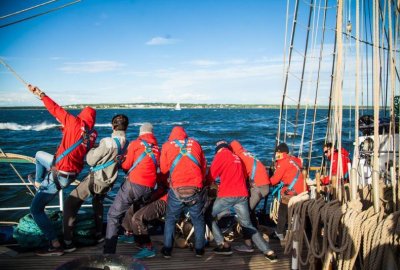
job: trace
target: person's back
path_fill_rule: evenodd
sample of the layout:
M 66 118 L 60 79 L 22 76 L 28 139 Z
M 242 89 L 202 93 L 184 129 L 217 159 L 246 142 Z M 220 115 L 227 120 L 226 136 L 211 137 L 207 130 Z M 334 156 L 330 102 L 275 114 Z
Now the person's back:
M 160 161 L 160 167 L 161 173 L 170 175 L 170 190 L 168 191 L 167 210 L 164 232 L 164 246 L 161 251 L 165 258 L 170 258 L 173 246 L 176 222 L 184 207 L 188 209 L 195 231 L 195 248 L 196 256 L 201 257 L 204 253 L 205 231 L 203 209 L 205 201 L 204 196 L 205 189 L 203 189 L 203 184 L 207 163 L 203 151 L 199 143 L 195 140 L 188 137 L 183 127 L 175 126 L 172 130 L 167 142 L 163 144 Z
M 130 206 L 136 203 L 142 203 L 149 200 L 156 182 L 158 163 L 159 165 L 159 154 L 157 141 L 153 133 L 153 126 L 149 123 L 143 123 L 140 129 L 138 138 L 130 143 L 128 147 L 124 162 L 122 163 L 122 167 L 128 176 L 125 181 L 121 186 L 108 212 L 107 219 L 107 227 L 103 254 L 115 254 L 117 245 L 118 236 L 118 232 L 121 225 L 121 220 Z
M 38 151 L 35 156 L 36 169 L 34 182 L 38 190 L 31 204 L 30 211 L 35 221 L 50 242 L 50 246 L 46 249 L 37 253 L 37 255 L 43 256 L 62 255 L 64 252 L 58 239 L 57 235 L 49 219 L 44 211 L 45 207 L 52 201 L 60 190 L 69 186 L 76 178 L 83 168 L 84 162 L 84 158 L 87 152 L 94 144 L 98 133 L 93 128 L 95 123 L 96 111 L 92 108 L 86 106 L 78 116 L 72 115 L 65 110 L 38 88 L 28 84 L 28 90 L 39 97 L 43 102 L 48 111 L 62 124 L 62 138 L 55 155 L 42 151 Z
M 94 236 L 98 243 L 104 241 L 102 234 L 103 228 L 103 201 L 105 196 L 112 188 L 118 176 L 118 170 L 127 147 L 126 132 L 129 122 L 128 118 L 124 115 L 115 115 L 111 121 L 113 132 L 111 136 L 102 139 L 97 147 L 91 149 L 87 155 L 87 162 L 91 167 L 90 172 L 86 178 L 71 192 L 64 205 L 64 211 L 63 216 L 65 252 L 71 252 L 76 249 L 72 241 L 75 220 L 79 209 L 85 200 L 92 195 L 92 202 L 94 213 L 94 218 L 96 226 Z
M 194 139 L 188 137 L 185 131 L 182 127 L 178 126 L 173 128 L 167 142 L 163 144 L 161 153 L 160 164 L 160 169 L 162 173 L 170 173 L 171 181 L 171 187 L 174 188 L 185 186 L 192 186 L 202 188 L 206 169 L 206 163 L 204 153 L 199 143 Z M 186 150 L 195 160 L 191 159 L 188 155 L 183 155 L 179 161 L 174 166 L 173 164 L 180 152 L 182 146 L 186 145 Z

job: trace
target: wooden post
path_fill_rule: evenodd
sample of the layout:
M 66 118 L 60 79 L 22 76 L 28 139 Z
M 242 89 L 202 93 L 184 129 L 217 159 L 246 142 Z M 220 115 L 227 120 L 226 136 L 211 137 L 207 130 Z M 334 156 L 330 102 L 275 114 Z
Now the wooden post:
M 303 183 L 303 192 L 306 191 L 307 191 L 307 185 L 306 181 L 308 176 L 307 170 L 305 169 L 302 170 L 303 180 L 304 180 Z
M 332 199 L 334 199 L 338 198 L 337 180 L 337 177 L 335 176 L 331 176 L 331 187 Z
M 319 198 L 319 196 L 321 189 L 321 182 L 320 184 L 321 179 L 321 175 L 320 171 L 317 171 L 316 174 L 316 183 L 317 193 L 316 197 Z
M 356 180 L 357 174 L 357 170 L 354 168 L 352 168 L 350 172 L 350 178 L 351 200 L 353 201 L 357 199 L 357 178 Z

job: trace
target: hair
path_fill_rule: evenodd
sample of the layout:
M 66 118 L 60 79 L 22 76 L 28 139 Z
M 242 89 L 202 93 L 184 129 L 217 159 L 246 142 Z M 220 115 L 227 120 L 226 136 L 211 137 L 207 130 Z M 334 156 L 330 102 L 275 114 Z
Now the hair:
M 114 130 L 119 130 L 126 131 L 129 124 L 129 121 L 127 116 L 122 114 L 118 114 L 113 117 L 111 122 Z
M 323 147 L 325 148 L 325 147 L 330 149 L 331 147 L 332 149 L 333 144 L 330 142 L 326 142 L 328 143 L 325 143 Z

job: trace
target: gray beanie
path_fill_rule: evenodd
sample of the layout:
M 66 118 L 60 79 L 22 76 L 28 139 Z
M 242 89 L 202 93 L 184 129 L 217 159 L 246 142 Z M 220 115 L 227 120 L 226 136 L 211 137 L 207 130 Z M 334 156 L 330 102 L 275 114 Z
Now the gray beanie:
M 153 133 L 153 127 L 151 123 L 145 122 L 147 123 L 143 123 L 140 128 L 139 136 L 144 134 Z

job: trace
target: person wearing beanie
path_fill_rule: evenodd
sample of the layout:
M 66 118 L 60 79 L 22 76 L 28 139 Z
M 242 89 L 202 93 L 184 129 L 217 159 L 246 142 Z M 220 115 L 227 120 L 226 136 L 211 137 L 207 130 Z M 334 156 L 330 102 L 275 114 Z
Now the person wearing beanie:
M 271 185 L 277 186 L 280 198 L 290 196 L 294 196 L 299 194 L 305 191 L 305 185 L 303 175 L 301 172 L 302 168 L 302 160 L 289 154 L 289 149 L 286 143 L 280 143 L 276 148 L 275 158 L 276 160 L 275 171 L 273 175 L 270 179 Z M 283 240 L 284 239 L 285 227 L 287 222 L 288 208 L 287 203 L 283 203 L 281 202 L 278 213 L 278 223 L 276 229 L 274 233 L 271 237 L 276 239 Z
M 170 258 L 173 246 L 176 222 L 184 208 L 188 210 L 194 227 L 195 241 L 195 257 L 202 257 L 204 253 L 205 239 L 205 228 L 203 210 L 205 202 L 205 198 L 204 194 L 206 190 L 203 181 L 205 176 L 207 165 L 204 153 L 201 146 L 198 141 L 189 137 L 183 127 L 179 126 L 175 126 L 172 130 L 170 135 L 168 141 L 163 144 L 162 149 L 160 163 L 160 171 L 164 174 L 169 174 L 170 178 L 170 188 L 168 192 L 167 202 L 167 206 L 164 231 L 164 245 L 161 252 L 165 258 Z
M 92 201 L 95 225 L 96 225 L 94 237 L 98 243 L 105 241 L 102 235 L 103 229 L 103 202 L 106 195 L 112 188 L 118 176 L 118 170 L 121 164 L 122 159 L 128 145 L 126 137 L 126 131 L 129 124 L 128 117 L 122 114 L 118 114 L 113 117 L 111 121 L 112 129 L 112 133 L 110 137 L 103 138 L 97 147 L 91 149 L 86 156 L 86 161 L 91 167 L 90 172 L 85 178 L 70 194 L 64 204 L 63 218 L 64 236 L 64 252 L 72 252 L 76 250 L 73 240 L 74 225 L 78 211 L 86 199 L 92 196 Z
M 254 227 L 258 227 L 256 214 L 255 209 L 259 202 L 268 195 L 269 191 L 270 180 L 266 168 L 262 162 L 256 158 L 253 154 L 244 149 L 238 140 L 234 140 L 229 144 L 232 150 L 241 160 L 245 168 L 247 182 L 250 189 L 249 203 L 251 220 Z M 236 251 L 247 252 L 252 252 L 254 251 L 251 240 L 251 235 L 249 235 L 244 232 L 243 238 L 245 243 L 241 245 L 234 247 Z
M 214 248 L 214 253 L 224 255 L 231 255 L 232 251 L 228 242 L 224 241 L 224 237 L 217 223 L 219 214 L 226 210 L 234 208 L 238 218 L 237 219 L 244 231 L 248 233 L 256 246 L 262 251 L 266 259 L 276 263 L 277 257 L 275 253 L 257 230 L 252 224 L 249 213 L 248 192 L 246 181 L 246 170 L 238 156 L 232 152 L 231 148 L 226 141 L 222 140 L 216 143 L 216 152 L 209 171 L 207 179 L 210 182 L 215 182 L 219 177 L 219 183 L 217 196 L 212 209 L 212 230 L 215 241 L 218 247 Z
M 149 123 L 144 123 L 140 128 L 138 138 L 129 144 L 124 160 L 121 166 L 127 175 L 125 182 L 121 186 L 108 212 L 107 219 L 107 227 L 103 254 L 115 254 L 118 240 L 118 232 L 121 225 L 121 220 L 127 211 L 136 201 L 141 203 L 149 201 L 151 195 L 156 183 L 157 175 L 157 171 L 160 155 L 157 140 L 153 133 L 153 126 Z
M 49 256 L 62 255 L 64 252 L 55 230 L 51 222 L 44 211 L 45 207 L 54 199 L 60 190 L 69 186 L 77 177 L 83 168 L 85 155 L 96 141 L 97 133 L 94 129 L 96 118 L 96 111 L 90 107 L 85 107 L 78 116 L 72 115 L 56 103 L 42 91 L 37 87 L 29 84 L 27 87 L 29 91 L 35 95 L 42 101 L 49 113 L 61 123 L 62 127 L 62 138 L 54 156 L 44 151 L 38 151 L 35 156 L 36 164 L 36 170 L 34 182 L 38 189 L 32 201 L 30 209 L 33 218 L 50 243 L 49 247 L 36 253 L 40 256 Z M 32 177 L 28 176 L 29 181 L 33 181 Z

